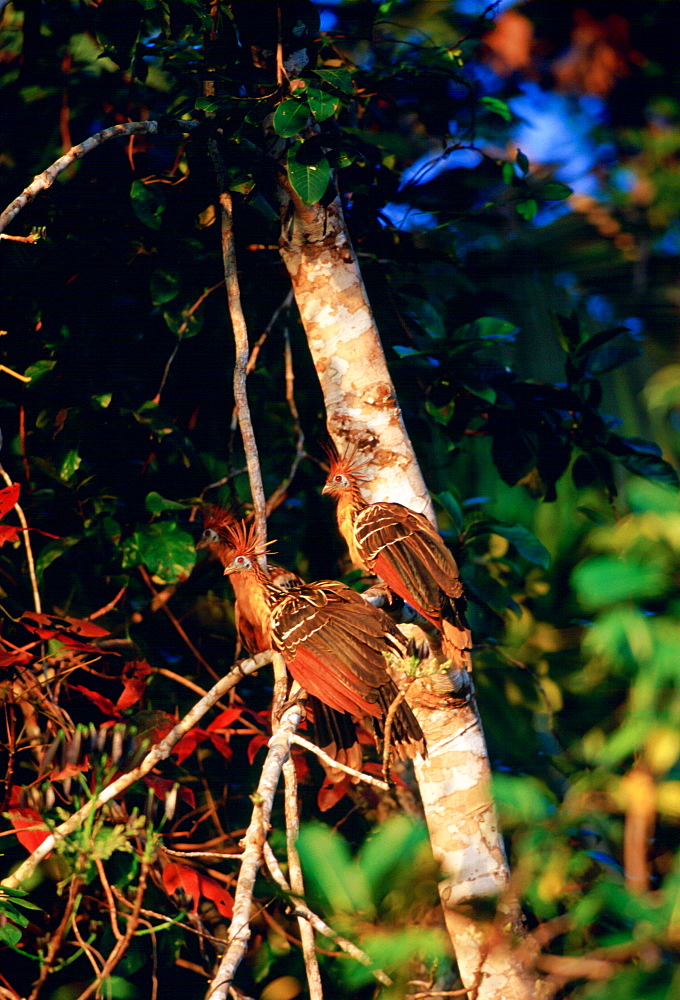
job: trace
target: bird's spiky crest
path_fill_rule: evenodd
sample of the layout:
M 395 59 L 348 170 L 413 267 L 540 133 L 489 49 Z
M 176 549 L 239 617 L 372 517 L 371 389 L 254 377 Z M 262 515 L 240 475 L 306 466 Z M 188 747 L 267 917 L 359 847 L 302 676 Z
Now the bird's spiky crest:
M 233 522 L 224 528 L 229 544 L 234 548 L 234 556 L 244 555 L 252 562 L 256 562 L 260 556 L 268 557 L 273 554 L 269 547 L 274 541 L 267 542 L 263 547 L 260 543 L 257 534 L 257 526 L 253 523 L 248 525 L 243 521 L 234 518 Z
M 343 475 L 357 483 L 364 483 L 369 481 L 369 477 L 362 475 L 361 470 L 366 468 L 368 462 L 361 458 L 359 447 L 355 444 L 350 445 L 340 454 L 334 442 L 330 440 L 322 445 L 329 461 L 328 479 L 339 473 Z
M 205 503 L 201 507 L 204 531 L 211 529 L 217 531 L 231 528 L 240 518 L 234 509 L 230 507 L 221 507 L 216 505 Z

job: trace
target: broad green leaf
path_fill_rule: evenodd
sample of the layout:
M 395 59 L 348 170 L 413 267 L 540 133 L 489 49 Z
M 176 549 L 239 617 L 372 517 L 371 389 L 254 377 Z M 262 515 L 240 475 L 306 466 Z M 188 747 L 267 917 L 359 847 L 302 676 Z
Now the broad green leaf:
M 174 299 L 180 293 L 182 280 L 178 272 L 169 272 L 162 269 L 156 269 L 152 275 L 150 283 L 150 290 L 152 301 L 155 305 L 162 305 Z
M 425 299 L 400 293 L 400 299 L 405 303 L 407 314 L 416 320 L 420 327 L 433 338 L 440 339 L 446 335 L 446 328 L 441 313 L 432 303 Z
M 512 112 L 506 102 L 494 97 L 486 96 L 481 98 L 480 104 L 488 111 L 499 115 L 507 122 L 512 121 Z
M 494 342 L 510 344 L 516 340 L 519 329 L 516 325 L 508 321 L 491 316 L 482 316 L 471 322 L 456 328 L 453 335 L 456 340 L 467 339 L 477 339 Z
M 541 198 L 545 200 L 554 201 L 565 200 L 573 193 L 573 189 L 566 185 L 559 182 L 548 182 L 541 187 L 539 193 Z
M 394 927 L 387 931 L 376 930 L 362 938 L 362 947 L 369 955 L 375 967 L 393 972 L 398 969 L 405 970 L 415 960 L 427 968 L 435 968 L 446 959 L 450 947 L 444 934 L 439 928 L 416 925 L 404 928 Z M 343 979 L 350 988 L 357 990 L 363 985 L 375 981 L 371 969 L 357 962 L 345 962 L 341 967 Z
M 495 522 L 490 525 L 490 531 L 508 540 L 514 547 L 520 555 L 530 562 L 544 569 L 548 569 L 550 562 L 550 553 L 540 540 L 529 530 L 521 525 L 511 525 Z
M 292 137 L 298 134 L 309 122 L 310 110 L 306 102 L 299 99 L 289 98 L 278 104 L 273 117 L 273 126 L 276 133 L 283 137 Z
M 189 575 L 195 564 L 196 558 L 195 544 L 191 535 L 179 529 L 175 522 L 165 521 L 148 525 L 137 531 L 122 544 L 122 568 L 129 568 L 142 564 L 149 570 L 155 581 L 162 583 L 175 583 Z
M 31 386 L 40 378 L 49 372 L 53 370 L 57 363 L 55 360 L 40 360 L 27 367 L 24 372 L 24 376 L 31 378 Z
M 162 497 L 159 493 L 153 491 L 147 494 L 145 502 L 146 509 L 152 513 L 157 514 L 169 510 L 184 510 L 184 505 L 175 501 L 169 500 Z
M 313 114 L 317 121 L 321 122 L 329 118 L 337 111 L 340 106 L 340 99 L 335 95 L 329 93 L 319 88 L 310 86 L 307 91 L 306 95 L 309 106 Z
M 108 408 L 112 400 L 112 393 L 104 393 L 104 394 L 92 396 L 91 399 L 92 403 L 99 408 L 105 409 Z
M 42 582 L 45 570 L 56 560 L 81 540 L 76 536 L 68 536 L 63 538 L 48 541 L 41 549 L 35 561 L 36 565 L 36 571 L 39 582 Z
M 314 70 L 315 75 L 322 79 L 324 82 L 347 95 L 352 95 L 354 91 L 352 77 L 348 70 L 341 67 L 339 68 L 324 68 Z
M 297 844 L 306 879 L 311 884 L 318 895 L 325 899 L 330 910 L 335 913 L 350 913 L 358 910 L 369 919 L 373 909 L 369 888 L 363 873 L 352 860 L 347 843 L 340 834 L 318 823 L 309 823 L 302 827 Z
M 304 203 L 309 205 L 317 203 L 326 193 L 331 174 L 330 165 L 325 156 L 316 157 L 308 155 L 305 148 L 305 143 L 297 142 L 289 150 L 287 156 L 287 172 L 291 184 Z M 319 147 L 314 147 L 314 154 Z
M 530 198 L 517 202 L 515 207 L 518 214 L 527 221 L 530 221 L 534 218 L 538 211 L 538 204 L 536 200 L 532 198 Z
M 149 400 L 142 404 L 134 414 L 135 418 L 141 423 L 148 424 L 157 436 L 162 437 L 171 433 L 175 430 L 172 420 L 164 413 L 159 405 L 152 400 Z
M 627 485 L 626 494 L 629 505 L 634 512 L 652 511 L 663 514 L 668 513 L 680 513 L 680 498 L 677 490 L 657 483 L 635 478 Z
M 0 940 L 10 947 L 18 945 L 22 937 L 22 931 L 19 927 L 12 923 L 5 922 L 0 925 Z M 21 921 L 22 925 L 25 921 Z
M 529 825 L 545 821 L 555 812 L 555 805 L 553 797 L 546 786 L 536 778 L 527 775 L 523 776 L 495 773 L 492 778 L 494 800 L 496 804 L 503 824 L 508 826 Z
M 369 887 L 373 895 L 379 890 L 386 891 L 385 882 L 388 878 L 389 872 L 401 864 L 413 863 L 419 850 L 427 841 L 427 832 L 423 824 L 416 823 L 404 815 L 395 815 L 380 826 L 376 826 L 362 846 L 358 856 L 359 865 L 366 878 Z
M 460 504 L 454 495 L 448 491 L 444 491 L 438 494 L 435 494 L 435 498 L 449 515 L 453 523 L 454 529 L 459 535 L 463 531 L 464 525 L 464 516 Z
M 130 194 L 133 209 L 140 221 L 150 228 L 156 230 L 160 229 L 162 218 L 166 205 L 167 194 L 165 186 L 160 184 L 148 185 L 139 180 L 135 180 L 132 184 Z
M 76 449 L 71 449 L 66 454 L 63 459 L 59 468 L 59 476 L 63 481 L 67 482 L 81 466 L 82 462 L 82 458 Z
M 588 559 L 577 566 L 572 575 L 572 581 L 583 607 L 590 610 L 604 607 L 619 601 L 632 600 L 642 601 L 662 594 L 669 588 L 670 580 L 660 567 L 651 562 L 627 562 L 609 555 L 602 555 Z

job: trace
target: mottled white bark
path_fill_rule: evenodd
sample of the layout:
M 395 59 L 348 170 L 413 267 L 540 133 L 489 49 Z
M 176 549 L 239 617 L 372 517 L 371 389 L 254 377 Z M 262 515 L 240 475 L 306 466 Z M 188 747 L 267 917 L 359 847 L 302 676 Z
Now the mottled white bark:
M 337 198 L 330 206 L 306 206 L 289 201 L 290 214 L 284 222 L 280 250 L 292 281 L 295 297 L 324 395 L 329 433 L 341 452 L 349 445 L 356 445 L 368 461 L 365 474 L 370 478 L 366 492 L 368 499 L 391 499 L 433 518 L 431 502 L 406 431 L 356 257 L 348 236 L 340 202 Z
M 408 696 L 427 740 L 428 758 L 415 764 L 433 851 L 447 879 L 439 886 L 445 917 L 464 984 L 476 1000 L 528 1000 L 540 996 L 541 986 L 534 973 L 523 968 L 511 943 L 523 930 L 515 906 L 501 907 L 501 918 L 479 919 L 483 904 L 507 896 L 509 875 L 490 791 L 490 771 L 484 737 L 469 678 L 458 675 L 452 680 L 460 689 L 452 691 L 452 681 L 438 673 L 412 687 Z M 405 428 L 372 312 L 338 199 L 329 206 L 307 206 L 289 200 L 280 244 L 324 396 L 329 432 L 340 450 L 355 444 L 367 462 L 362 492 L 368 501 L 389 500 L 427 514 L 434 521 L 430 499 Z

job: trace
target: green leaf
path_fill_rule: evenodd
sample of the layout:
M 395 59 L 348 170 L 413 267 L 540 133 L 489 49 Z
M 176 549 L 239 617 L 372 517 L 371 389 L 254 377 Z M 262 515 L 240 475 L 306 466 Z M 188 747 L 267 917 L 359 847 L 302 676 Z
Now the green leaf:
M 538 204 L 536 200 L 531 198 L 518 202 L 515 207 L 518 214 L 526 220 L 531 221 L 537 213 L 538 209 Z
M 515 162 L 522 173 L 525 177 L 528 174 L 530 167 L 529 159 L 522 151 L 518 149 L 515 160 Z
M 519 329 L 514 323 L 491 316 L 482 316 L 471 322 L 458 327 L 454 332 L 454 338 L 458 340 L 463 339 L 477 339 L 508 344 L 514 343 Z
M 525 825 L 529 826 L 546 821 L 555 811 L 554 799 L 545 785 L 536 778 L 529 776 L 517 776 L 495 772 L 492 777 L 493 797 L 496 804 L 503 824 L 509 826 Z
M 464 518 L 463 511 L 456 497 L 448 491 L 444 491 L 434 495 L 437 501 L 449 515 L 452 521 L 454 529 L 458 534 L 462 533 L 464 526 Z
M 92 404 L 100 408 L 104 409 L 108 408 L 112 400 L 112 393 L 104 393 L 104 394 L 92 396 L 91 399 Z
M 66 454 L 63 459 L 59 468 L 59 476 L 63 481 L 67 482 L 81 466 L 82 462 L 82 458 L 76 449 L 71 449 Z
M 132 415 L 141 423 L 149 425 L 153 431 L 158 437 L 162 437 L 172 433 L 175 429 L 173 422 L 164 412 L 156 401 L 148 400 Z
M 330 86 L 338 90 L 347 95 L 352 95 L 354 91 L 352 76 L 347 69 L 341 67 L 339 68 L 329 68 L 317 69 L 312 72 Z
M 588 559 L 576 567 L 572 575 L 572 580 L 582 606 L 589 610 L 600 608 L 620 601 L 631 600 L 643 601 L 647 599 L 659 596 L 667 590 L 670 582 L 667 576 L 660 567 L 651 562 L 626 562 L 619 558 L 607 555 L 601 555 Z
M 337 111 L 340 106 L 340 100 L 336 95 L 330 94 L 319 88 L 310 86 L 306 94 L 309 106 L 316 120 L 320 122 L 328 119 Z
M 539 566 L 544 569 L 548 569 L 551 561 L 550 553 L 540 540 L 529 530 L 521 525 L 511 525 L 495 522 L 489 525 L 490 531 L 508 540 L 514 547 L 520 555 L 533 564 Z
M 36 571 L 39 582 L 42 582 L 45 570 L 56 560 L 81 540 L 76 536 L 69 536 L 60 539 L 50 540 L 47 544 L 43 546 L 36 560 Z
M 539 194 L 542 199 L 550 201 L 557 201 L 564 200 L 573 194 L 573 189 L 567 185 L 557 182 L 549 182 L 540 187 Z
M 27 367 L 24 372 L 25 376 L 31 379 L 31 385 L 44 375 L 53 370 L 57 363 L 55 360 L 40 360 Z
M 10 947 L 18 945 L 22 937 L 22 932 L 20 928 L 11 923 L 5 923 L 0 926 L 0 940 Z
M 297 843 L 298 849 L 305 874 L 305 879 L 326 902 L 329 909 L 335 913 L 350 913 L 358 909 L 368 919 L 373 909 L 369 888 L 363 873 L 352 861 L 348 845 L 341 835 L 318 823 L 309 823 L 302 827 Z
M 189 575 L 195 564 L 196 558 L 195 544 L 191 535 L 179 529 L 174 521 L 164 521 L 148 525 L 137 531 L 123 543 L 122 554 L 122 568 L 129 568 L 142 564 L 148 569 L 157 583 L 175 583 Z
M 454 414 L 455 410 L 455 403 L 451 401 L 440 407 L 435 406 L 429 398 L 425 402 L 425 409 L 429 416 L 431 416 L 436 423 L 442 426 L 447 426 Z
M 413 318 L 426 333 L 433 338 L 438 339 L 444 338 L 446 334 L 446 329 L 443 318 L 439 310 L 428 300 L 418 297 L 400 293 L 400 299 L 405 303 L 407 315 Z
M 308 124 L 310 116 L 310 108 L 304 100 L 289 98 L 279 104 L 275 111 L 273 119 L 273 126 L 276 133 L 283 137 L 292 137 L 298 134 Z
M 145 502 L 146 509 L 152 513 L 157 514 L 169 510 L 184 510 L 184 504 L 163 498 L 159 493 L 152 491 L 147 494 Z
M 481 98 L 480 104 L 490 112 L 497 114 L 503 118 L 506 122 L 510 122 L 513 116 L 511 110 L 505 101 L 494 97 L 486 96 Z
M 194 103 L 194 107 L 199 110 L 202 110 L 210 115 L 216 113 L 220 108 L 219 102 L 216 102 L 213 97 L 200 96 Z
M 166 186 L 161 184 L 149 185 L 139 180 L 135 180 L 132 184 L 130 194 L 133 209 L 140 221 L 150 228 L 156 230 L 160 229 L 162 218 L 166 205 L 167 195 Z
M 309 205 L 317 203 L 326 193 L 331 174 L 330 164 L 324 155 L 316 155 L 319 147 L 313 146 L 312 150 L 306 149 L 307 144 L 298 141 L 288 150 L 287 159 L 287 172 L 291 184 L 304 203 Z
M 156 269 L 153 273 L 150 282 L 150 290 L 152 301 L 154 305 L 162 305 L 174 299 L 179 293 L 181 289 L 181 276 L 177 273 L 170 272 L 160 269 Z
M 394 815 L 382 825 L 375 828 L 362 846 L 358 858 L 360 869 L 364 874 L 370 890 L 374 896 L 381 887 L 386 892 L 384 882 L 389 883 L 389 873 L 402 863 L 413 863 L 418 852 L 427 841 L 426 828 L 403 815 Z

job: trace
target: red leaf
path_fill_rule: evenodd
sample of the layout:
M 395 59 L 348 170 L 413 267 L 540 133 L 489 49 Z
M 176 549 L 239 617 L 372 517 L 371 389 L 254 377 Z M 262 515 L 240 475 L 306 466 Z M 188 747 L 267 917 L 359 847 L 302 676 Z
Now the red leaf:
M 176 755 L 176 760 L 179 765 L 195 750 L 198 744 L 209 738 L 209 734 L 205 730 L 195 727 L 186 734 L 176 745 L 171 752 Z
M 193 868 L 173 862 L 168 862 L 162 872 L 163 882 L 168 893 L 172 895 L 179 890 L 183 892 L 186 898 L 193 900 L 192 912 L 197 913 L 200 896 L 200 887 L 201 879 L 199 873 Z
M 0 547 L 6 542 L 14 542 L 18 540 L 18 527 L 7 525 L 0 525 Z
M 258 751 L 264 746 L 268 744 L 269 738 L 266 734 L 257 734 L 249 741 L 247 752 L 249 763 L 252 764 Z
M 33 658 L 31 654 L 28 651 L 20 649 L 12 652 L 0 653 L 0 667 L 9 666 L 16 664 L 20 665 L 24 665 L 31 662 Z
M 70 688 L 81 693 L 105 714 L 120 717 L 121 713 L 117 706 L 108 698 L 80 685 L 70 684 Z
M 240 717 L 244 710 L 243 706 L 238 708 L 231 708 L 222 712 L 208 725 L 207 730 L 210 732 L 220 729 L 224 729 L 229 728 L 230 724 Z
M 220 914 L 227 918 L 231 918 L 233 914 L 233 898 L 229 892 L 219 883 L 215 880 L 205 875 L 200 875 L 200 887 L 201 893 L 204 897 L 213 901 Z
M 146 685 L 144 681 L 138 677 L 132 676 L 133 677 L 124 678 L 122 682 L 124 689 L 122 693 L 119 697 L 116 704 L 118 709 L 121 711 L 130 707 L 140 701 L 146 689 Z
M 350 783 L 350 776 L 346 775 L 339 781 L 334 783 L 328 775 L 319 790 L 317 797 L 317 802 L 318 808 L 322 811 L 327 811 L 337 804 L 345 795 L 349 789 Z
M 83 637 L 101 637 L 109 634 L 107 630 L 89 620 L 73 618 L 66 616 L 56 616 L 27 611 L 22 615 L 20 621 L 25 627 L 30 628 L 30 624 L 25 619 L 52 630 L 57 633 L 65 630 Z
M 220 735 L 215 733 L 208 733 L 210 740 L 215 748 L 226 760 L 230 760 L 232 755 L 232 749 L 228 742 Z
M 153 790 L 155 794 L 160 801 L 164 801 L 167 794 L 175 784 L 174 780 L 159 777 L 154 775 L 147 775 L 142 779 L 144 783 Z M 195 809 L 195 798 L 193 790 L 187 787 L 180 786 L 179 791 L 179 797 L 188 804 L 190 808 Z
M 17 838 L 23 847 L 30 853 L 37 849 L 50 833 L 49 828 L 44 823 L 39 813 L 30 807 L 18 807 L 21 790 L 20 786 L 13 786 L 10 795 L 10 806 L 12 806 L 7 815 L 16 833 Z
M 10 486 L 0 490 L 0 517 L 2 517 L 12 509 L 18 501 L 20 493 L 20 483 L 14 483 Z

